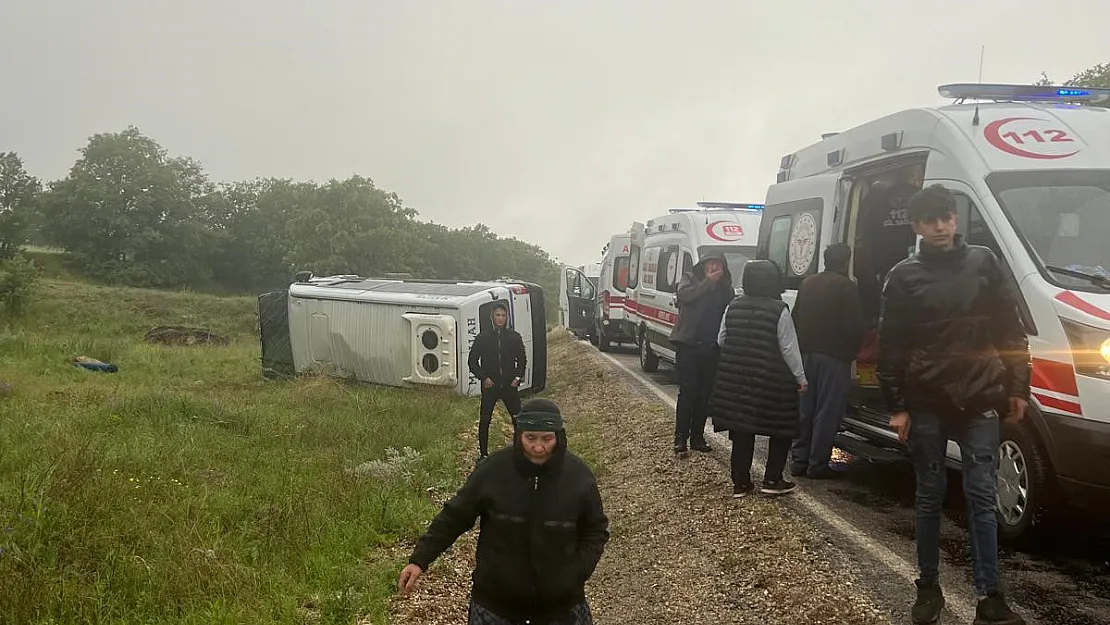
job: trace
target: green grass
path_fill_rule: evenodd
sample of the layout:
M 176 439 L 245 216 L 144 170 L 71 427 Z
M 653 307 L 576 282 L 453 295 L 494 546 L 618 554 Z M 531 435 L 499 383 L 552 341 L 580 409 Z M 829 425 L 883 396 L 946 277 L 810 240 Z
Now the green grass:
M 438 508 L 428 501 L 428 488 L 452 489 L 459 482 L 457 433 L 473 421 L 475 402 L 443 394 L 405 392 L 317 379 L 270 381 L 261 379 L 255 299 L 113 288 L 48 279 L 23 318 L 0 320 L 0 382 L 13 385 L 0 399 L 0 623 L 354 623 L 357 617 L 383 624 L 400 563 L 391 547 L 418 534 Z M 201 325 L 231 337 L 229 347 L 161 347 L 142 342 L 146 330 L 161 324 Z M 360 474 L 351 469 L 383 456 L 388 448 L 412 447 L 421 455 L 411 463 L 400 461 Z M 116 375 L 86 371 L 68 364 L 73 356 L 87 356 L 119 365 Z

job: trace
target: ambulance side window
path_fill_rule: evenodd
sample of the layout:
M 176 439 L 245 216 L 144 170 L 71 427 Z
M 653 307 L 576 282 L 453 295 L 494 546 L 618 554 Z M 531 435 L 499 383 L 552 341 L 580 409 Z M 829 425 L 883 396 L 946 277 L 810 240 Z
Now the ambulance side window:
M 630 268 L 630 256 L 617 257 L 614 262 L 613 283 L 613 288 L 622 293 L 630 286 L 629 272 Z
M 961 193 L 954 193 L 957 210 L 957 220 L 958 232 L 963 235 L 967 244 L 987 247 L 1002 259 L 1003 254 L 1001 249 L 978 208 L 968 196 Z
M 665 249 L 660 251 L 657 266 L 657 289 L 662 292 L 671 293 L 675 293 L 678 280 L 678 269 L 679 251 L 676 249 Z
M 789 239 L 792 223 L 792 215 L 786 214 L 775 218 L 772 223 L 768 243 L 768 254 L 767 259 L 773 261 L 781 268 L 787 267 L 789 247 Z

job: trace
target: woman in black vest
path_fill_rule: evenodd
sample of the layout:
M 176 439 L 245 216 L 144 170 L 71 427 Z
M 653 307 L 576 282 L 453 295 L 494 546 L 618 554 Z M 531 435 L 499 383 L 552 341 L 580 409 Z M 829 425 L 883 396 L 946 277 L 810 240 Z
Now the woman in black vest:
M 807 385 L 794 325 L 787 306 L 780 298 L 784 289 L 782 276 L 777 266 L 771 261 L 749 261 L 745 266 L 742 282 L 743 293 L 730 303 L 723 319 L 718 340 L 721 350 L 709 411 L 716 431 L 728 431 L 732 444 L 731 467 L 735 498 L 743 497 L 754 490 L 750 475 L 756 435 L 770 436 L 769 448 L 762 490 L 764 494 L 786 494 L 797 486 L 783 477 L 792 440 L 800 434 L 799 395 Z

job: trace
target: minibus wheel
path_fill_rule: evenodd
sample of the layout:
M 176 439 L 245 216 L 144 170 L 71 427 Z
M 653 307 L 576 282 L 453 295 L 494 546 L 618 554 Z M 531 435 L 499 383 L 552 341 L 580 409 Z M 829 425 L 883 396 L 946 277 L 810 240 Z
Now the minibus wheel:
M 640 365 L 643 372 L 650 373 L 654 373 L 658 370 L 659 362 L 658 356 L 652 351 L 650 342 L 645 332 L 642 331 L 640 341 Z
M 998 530 L 1000 542 L 1015 546 L 1027 544 L 1033 539 L 1040 524 L 1044 521 L 1053 499 L 1052 482 L 1052 473 L 1046 454 L 1033 426 L 1026 421 L 1022 423 L 1002 421 L 996 473 Z

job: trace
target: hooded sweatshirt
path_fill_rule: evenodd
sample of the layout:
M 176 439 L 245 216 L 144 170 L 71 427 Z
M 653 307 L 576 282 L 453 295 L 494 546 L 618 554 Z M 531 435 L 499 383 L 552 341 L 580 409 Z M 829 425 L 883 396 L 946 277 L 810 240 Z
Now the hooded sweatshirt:
M 735 293 L 732 284 L 732 278 L 726 257 L 718 252 L 710 252 L 701 258 L 691 271 L 684 275 L 677 290 L 678 319 L 670 336 L 670 341 L 677 345 L 712 344 L 716 342 L 717 332 L 724 312 Z M 724 274 L 716 284 L 706 278 L 705 263 L 711 259 L 720 260 L 724 265 Z

